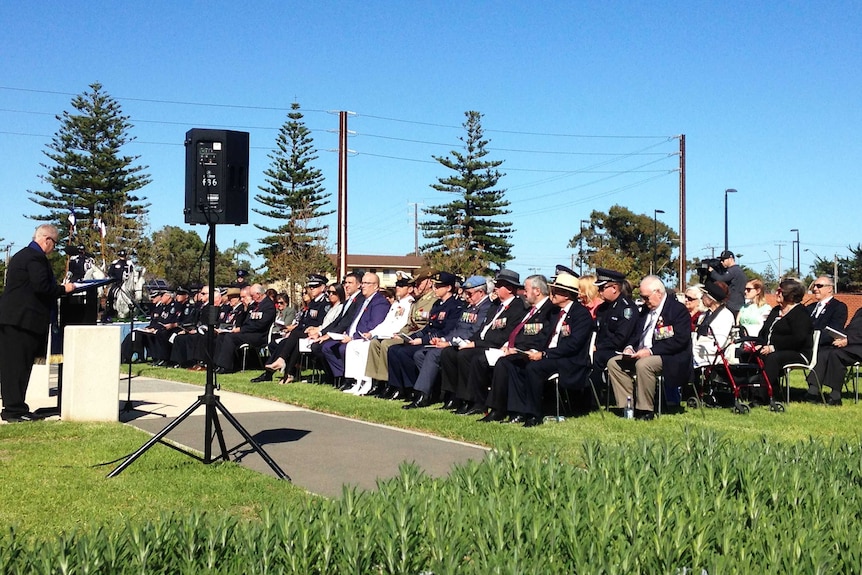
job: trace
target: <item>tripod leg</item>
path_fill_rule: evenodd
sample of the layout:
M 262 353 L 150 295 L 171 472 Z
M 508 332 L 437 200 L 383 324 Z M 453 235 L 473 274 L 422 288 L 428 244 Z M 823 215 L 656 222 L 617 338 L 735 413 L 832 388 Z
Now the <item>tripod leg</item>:
M 215 406 L 231 424 L 243 437 L 249 444 L 252 448 L 267 464 L 275 473 L 279 479 L 285 479 L 290 481 L 291 479 L 252 437 L 249 433 L 224 406 L 216 396 L 215 401 Z
M 214 435 L 218 440 L 221 451 L 221 459 L 224 461 L 229 461 L 228 451 L 226 445 L 221 425 L 218 417 L 218 413 L 213 408 L 212 417 L 214 428 Z M 213 437 L 207 437 L 208 442 L 212 442 Z M 210 463 L 214 460 L 210 459 L 204 463 Z
M 202 399 L 198 398 L 199 399 L 188 408 L 178 417 L 153 437 L 115 469 L 106 477 L 110 478 L 115 477 L 139 457 L 144 454 L 147 450 L 166 436 L 171 431 L 175 428 L 184 420 L 194 412 L 197 408 L 203 404 Z

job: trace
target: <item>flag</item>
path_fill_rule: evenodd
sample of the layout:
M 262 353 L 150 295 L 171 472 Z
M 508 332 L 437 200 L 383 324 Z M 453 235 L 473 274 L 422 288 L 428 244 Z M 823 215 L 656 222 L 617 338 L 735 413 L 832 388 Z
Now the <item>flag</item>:
M 76 233 L 76 216 L 73 208 L 71 208 L 67 218 L 69 223 L 69 235 L 70 239 L 73 239 Z
M 99 229 L 101 237 L 102 238 L 104 239 L 106 235 L 107 231 L 106 225 L 104 221 L 100 219 L 99 224 Z

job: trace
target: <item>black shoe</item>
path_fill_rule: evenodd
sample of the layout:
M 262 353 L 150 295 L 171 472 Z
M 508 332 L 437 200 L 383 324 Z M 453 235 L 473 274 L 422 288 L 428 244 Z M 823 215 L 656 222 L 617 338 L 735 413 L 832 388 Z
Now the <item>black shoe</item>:
M 405 390 L 398 388 L 393 388 L 394 390 L 393 392 L 387 395 L 386 399 L 393 400 L 401 400 L 403 401 L 406 397 L 407 393 Z
M 484 417 L 478 420 L 480 422 L 497 422 L 501 421 L 506 418 L 506 413 L 493 409 L 490 410 Z
M 806 393 L 804 397 L 804 401 L 811 403 L 820 404 L 824 401 L 819 394 Z
M 402 405 L 402 409 L 408 410 L 412 409 L 423 408 L 430 406 L 430 402 L 424 394 L 420 393 L 418 397 L 410 403 L 403 406 Z
M 163 360 L 158 360 L 153 363 L 153 367 L 163 367 L 167 365 L 167 361 Z
M 17 423 L 38 421 L 42 418 L 33 413 L 25 412 L 27 413 L 13 414 L 0 414 L 0 419 L 9 423 Z
M 655 413 L 651 411 L 645 411 L 647 412 L 642 412 L 636 415 L 635 419 L 643 421 L 650 421 L 654 419 L 655 419 Z
M 827 405 L 830 406 L 842 406 L 842 399 L 840 398 L 832 398 L 830 397 L 827 401 Z
M 256 383 L 272 381 L 274 372 L 267 370 L 258 376 L 249 380 L 252 383 Z
M 506 423 L 511 424 L 522 424 L 526 422 L 530 417 L 520 414 L 516 414 L 511 417 Z
M 523 426 L 526 428 L 531 427 L 535 427 L 543 424 L 543 418 L 540 417 L 530 416 L 524 422 Z
M 357 382 L 353 379 L 344 379 L 342 384 L 337 388 L 341 391 L 345 391 L 352 388 L 355 384 Z
M 386 385 L 385 387 L 381 382 L 373 380 L 373 384 L 371 388 L 364 396 L 374 397 L 378 397 L 385 392 Z
M 486 411 L 483 407 L 475 406 L 476 407 L 471 407 L 463 414 L 468 416 L 475 415 L 483 415 L 487 412 Z
M 219 366 L 218 366 L 214 368 L 213 373 L 221 375 L 229 373 L 227 369 L 223 367 Z
M 451 399 L 444 402 L 442 406 L 437 409 L 444 410 L 457 410 L 460 406 L 460 401 L 453 399 Z
M 459 415 L 463 415 L 467 414 L 467 412 L 471 410 L 471 406 L 468 402 L 463 402 L 454 412 L 454 413 Z

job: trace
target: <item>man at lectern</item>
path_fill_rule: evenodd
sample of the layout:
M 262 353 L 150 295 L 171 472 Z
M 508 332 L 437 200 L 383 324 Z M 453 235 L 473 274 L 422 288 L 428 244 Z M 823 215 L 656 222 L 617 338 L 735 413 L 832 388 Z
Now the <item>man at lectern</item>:
M 56 307 L 57 298 L 76 289 L 73 283 L 58 286 L 47 257 L 55 248 L 59 239 L 57 227 L 44 223 L 36 228 L 32 242 L 12 257 L 7 268 L 6 288 L 0 300 L 0 390 L 3 405 L 0 419 L 9 422 L 21 422 L 32 421 L 38 418 L 29 411 L 25 398 L 33 363 L 38 354 L 46 349 L 52 310 Z

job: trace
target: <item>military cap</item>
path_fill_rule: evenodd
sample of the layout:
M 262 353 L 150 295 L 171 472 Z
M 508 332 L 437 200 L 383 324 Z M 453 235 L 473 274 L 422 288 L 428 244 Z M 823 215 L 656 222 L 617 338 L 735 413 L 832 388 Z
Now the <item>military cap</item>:
M 619 284 L 625 281 L 625 275 L 620 272 L 604 268 L 596 268 L 596 274 L 597 278 L 594 285 L 601 287 L 608 283 L 617 283 Z
M 236 272 L 236 277 L 239 278 L 243 278 L 247 277 L 249 273 L 247 270 L 243 269 L 237 269 Z
M 483 286 L 487 287 L 487 281 L 485 277 L 478 275 L 473 275 L 466 279 L 462 286 L 464 290 L 470 289 L 474 289 Z
M 327 285 L 329 283 L 325 275 L 319 274 L 309 274 L 307 277 L 306 287 L 318 287 Z
M 395 282 L 395 286 L 398 287 L 404 287 L 413 285 L 413 281 L 411 277 L 401 277 Z
M 117 254 L 119 257 L 126 257 L 127 255 L 127 253 L 125 249 L 122 249 L 118 251 Z
M 190 295 L 190 291 L 186 288 L 181 286 L 176 289 L 176 295 Z
M 437 272 L 430 278 L 434 283 L 440 285 L 454 286 L 458 282 L 458 278 L 456 275 L 449 272 Z

